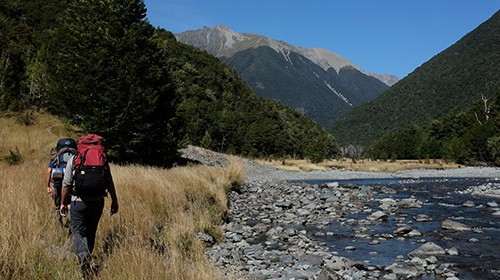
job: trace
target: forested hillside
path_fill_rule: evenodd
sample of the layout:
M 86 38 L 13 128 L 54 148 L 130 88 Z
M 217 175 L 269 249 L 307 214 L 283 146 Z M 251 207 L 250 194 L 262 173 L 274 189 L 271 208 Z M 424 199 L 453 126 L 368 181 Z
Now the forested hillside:
M 496 99 L 489 99 L 485 98 L 477 102 L 467 109 L 459 113 L 451 114 L 443 118 L 437 119 L 423 125 L 416 125 L 387 134 L 372 144 L 367 151 L 367 155 L 372 158 L 379 159 L 422 159 L 441 158 L 463 164 L 475 165 L 479 164 L 500 165 L 500 92 Z
M 61 116 L 78 125 L 86 132 L 100 133 L 106 138 L 110 156 L 116 161 L 163 165 L 170 165 L 175 161 L 178 148 L 187 144 L 199 145 L 219 151 L 251 156 L 283 156 L 306 157 L 316 160 L 336 155 L 337 147 L 333 137 L 311 120 L 276 102 L 257 97 L 233 71 L 217 59 L 192 47 L 177 42 L 171 32 L 153 27 L 146 19 L 146 7 L 141 0 L 103 0 L 79 1 L 49 0 L 45 1 L 29 0 L 24 1 L 8 0 L 0 2 L 0 110 L 47 110 L 53 114 Z
M 341 117 L 332 126 L 331 131 L 341 145 L 352 144 L 367 145 L 385 134 L 417 124 L 422 125 L 439 118 L 465 110 L 475 102 L 481 102 L 482 95 L 491 101 L 500 90 L 500 11 L 449 48 L 437 55 L 369 103 L 358 107 Z

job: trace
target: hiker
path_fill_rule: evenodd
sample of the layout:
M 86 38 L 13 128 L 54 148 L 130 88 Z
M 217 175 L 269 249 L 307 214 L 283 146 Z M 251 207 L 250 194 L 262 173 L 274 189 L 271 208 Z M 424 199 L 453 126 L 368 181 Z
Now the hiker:
M 67 166 L 63 181 L 62 194 L 62 198 L 60 208 L 61 215 L 65 216 L 68 211 L 68 205 L 63 203 L 66 197 L 71 197 L 69 210 L 70 216 L 70 228 L 76 253 L 85 279 L 95 276 L 97 272 L 91 264 L 97 228 L 104 206 L 104 201 L 108 192 L 111 198 L 111 215 L 117 213 L 118 209 L 118 201 L 112 177 L 104 148 L 102 144 L 103 140 L 101 136 L 94 134 L 88 134 L 80 137 L 78 141 L 78 154 L 69 160 Z
M 51 155 L 48 167 L 46 179 L 47 185 L 47 191 L 54 201 L 55 215 L 58 222 L 61 226 L 63 225 L 62 218 L 60 214 L 59 208 L 61 203 L 61 190 L 64 173 L 68 159 L 77 154 L 77 144 L 75 140 L 71 138 L 62 138 L 57 141 L 56 147 L 51 151 Z

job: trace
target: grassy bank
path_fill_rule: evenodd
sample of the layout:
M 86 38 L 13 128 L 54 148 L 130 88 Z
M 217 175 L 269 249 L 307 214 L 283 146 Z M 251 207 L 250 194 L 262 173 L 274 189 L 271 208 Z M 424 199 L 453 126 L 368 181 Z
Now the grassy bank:
M 105 209 L 98 229 L 95 252 L 96 262 L 100 267 L 99 279 L 220 279 L 220 273 L 203 255 L 204 243 L 197 237 L 198 233 L 206 233 L 220 240 L 223 234 L 219 226 L 227 207 L 226 191 L 242 182 L 243 173 L 241 165 L 235 159 L 230 167 L 224 168 L 199 166 L 164 169 L 139 166 L 111 166 L 120 202 L 120 212 L 113 216 L 109 215 L 109 199 L 107 199 Z M 76 132 L 56 119 L 46 115 L 34 114 L 34 122 L 27 125 L 13 115 L 0 117 L 0 200 L 0 210 L 4 218 L 0 220 L 0 279 L 80 279 L 79 269 L 68 240 L 68 231 L 59 227 L 53 218 L 52 202 L 43 185 L 49 151 L 59 136 L 75 136 Z M 12 152 L 22 159 L 17 165 L 11 165 L 7 159 L 12 157 Z
M 259 161 L 262 163 L 270 164 L 279 169 L 290 171 L 325 171 L 337 169 L 355 171 L 380 172 L 397 172 L 402 170 L 421 169 L 432 169 L 455 168 L 463 167 L 461 165 L 440 160 L 435 159 L 431 160 L 406 160 L 384 161 L 362 160 L 340 159 L 342 160 L 328 160 L 315 164 L 307 160 L 297 160 L 287 159 L 285 160 L 275 160 Z

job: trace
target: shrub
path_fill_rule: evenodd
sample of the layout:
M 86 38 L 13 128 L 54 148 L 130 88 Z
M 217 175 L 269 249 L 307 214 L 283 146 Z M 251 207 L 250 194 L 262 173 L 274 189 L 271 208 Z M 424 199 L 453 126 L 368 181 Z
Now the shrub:
M 5 161 L 10 165 L 18 165 L 22 163 L 23 161 L 22 156 L 17 146 L 16 145 L 15 151 L 11 150 L 9 150 L 9 155 L 5 157 Z

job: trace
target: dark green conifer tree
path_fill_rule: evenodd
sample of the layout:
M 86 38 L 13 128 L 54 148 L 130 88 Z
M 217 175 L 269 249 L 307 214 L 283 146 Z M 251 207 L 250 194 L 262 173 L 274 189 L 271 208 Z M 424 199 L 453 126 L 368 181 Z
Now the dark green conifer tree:
M 168 74 L 156 43 L 153 39 L 155 29 L 147 22 L 145 4 L 140 0 L 91 0 L 89 1 L 71 1 L 65 11 L 61 22 L 47 47 L 47 56 L 49 76 L 48 91 L 49 108 L 51 112 L 64 116 L 83 127 L 85 131 L 100 133 L 107 139 L 111 155 L 115 160 L 160 165 L 168 165 L 175 158 L 177 147 L 168 123 L 172 93 L 168 88 Z

